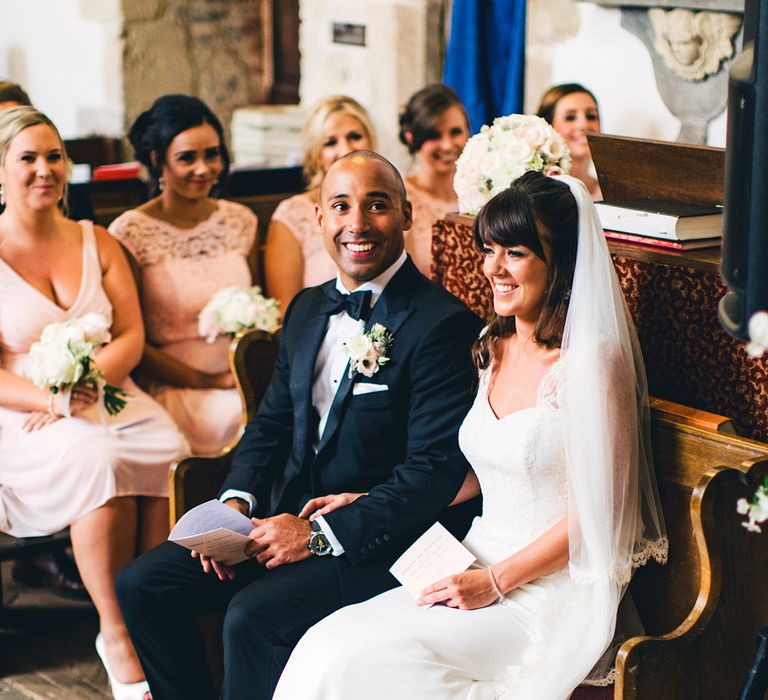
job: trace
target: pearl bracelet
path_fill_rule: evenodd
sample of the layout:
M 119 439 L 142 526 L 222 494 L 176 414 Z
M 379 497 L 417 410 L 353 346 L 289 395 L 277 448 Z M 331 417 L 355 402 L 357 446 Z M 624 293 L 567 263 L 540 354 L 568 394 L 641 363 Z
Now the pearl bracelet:
M 51 392 L 49 395 L 47 402 L 47 413 L 51 415 L 54 415 L 54 404 L 55 394 Z
M 504 600 L 504 596 L 500 590 L 496 581 L 492 568 L 492 566 L 488 566 L 487 569 L 490 581 L 493 589 L 498 598 L 499 602 Z

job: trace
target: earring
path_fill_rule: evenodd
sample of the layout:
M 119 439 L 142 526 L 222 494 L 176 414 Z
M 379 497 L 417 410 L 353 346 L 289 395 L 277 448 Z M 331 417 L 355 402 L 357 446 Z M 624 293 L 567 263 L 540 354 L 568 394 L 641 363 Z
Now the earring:
M 571 294 L 571 290 L 570 288 L 566 290 L 564 294 L 564 299 L 566 302 L 570 300 Z
M 158 179 L 158 186 L 160 191 L 162 192 L 165 188 L 165 177 L 161 175 Z
M 3 185 L 0 185 L 0 206 L 5 206 L 5 196 L 4 189 Z

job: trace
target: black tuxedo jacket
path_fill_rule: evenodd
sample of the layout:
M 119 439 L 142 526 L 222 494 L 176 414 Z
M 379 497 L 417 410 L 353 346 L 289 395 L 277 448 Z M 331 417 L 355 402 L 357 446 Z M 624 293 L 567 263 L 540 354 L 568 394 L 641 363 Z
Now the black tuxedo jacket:
M 237 489 L 253 493 L 259 501 L 259 512 L 270 515 L 282 512 L 296 513 L 310 497 L 342 492 L 368 492 L 368 496 L 324 516 L 353 564 L 382 552 L 398 552 L 439 515 L 455 496 L 469 467 L 458 447 L 457 431 L 471 404 L 475 377 L 470 348 L 481 327 L 480 319 L 452 295 L 423 277 L 409 258 L 388 283 L 365 328 L 379 322 L 394 336 L 387 363 L 371 378 L 356 373 L 350 380 L 346 372 L 333 401 L 323 434 L 316 451 L 312 447 L 319 419 L 312 403 L 313 376 L 317 355 L 325 334 L 329 318 L 319 312 L 325 289 L 336 281 L 301 291 L 287 310 L 274 376 L 260 408 L 247 427 L 222 490 Z M 365 382 L 388 386 L 387 391 L 353 394 L 353 384 Z

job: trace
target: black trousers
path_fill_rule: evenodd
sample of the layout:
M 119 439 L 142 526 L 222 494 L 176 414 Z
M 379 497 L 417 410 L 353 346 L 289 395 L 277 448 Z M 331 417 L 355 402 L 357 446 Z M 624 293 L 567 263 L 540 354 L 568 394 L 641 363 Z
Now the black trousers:
M 269 571 L 253 560 L 235 566 L 235 581 L 221 581 L 213 574 L 203 574 L 199 561 L 191 557 L 189 551 L 167 541 L 138 558 L 119 573 L 116 583 L 117 594 L 127 627 L 150 686 L 154 700 L 210 700 L 216 696 L 208 670 L 203 641 L 197 621 L 199 615 L 219 611 L 225 611 L 223 638 L 225 675 L 222 697 L 226 700 L 269 700 L 293 647 L 308 628 L 342 606 L 363 601 L 395 586 L 397 581 L 389 574 L 390 558 L 352 567 L 346 557 L 314 557 Z

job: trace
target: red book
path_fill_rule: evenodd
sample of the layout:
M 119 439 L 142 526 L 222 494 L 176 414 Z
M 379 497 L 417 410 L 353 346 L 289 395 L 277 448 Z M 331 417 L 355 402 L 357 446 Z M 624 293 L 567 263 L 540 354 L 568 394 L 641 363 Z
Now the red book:
M 688 250 L 712 247 L 720 247 L 723 238 L 719 237 L 700 239 L 694 239 L 682 241 L 656 238 L 608 230 L 604 231 L 606 238 L 624 242 L 640 244 L 652 247 L 657 247 L 676 250 Z
M 96 181 L 134 179 L 139 177 L 141 164 L 137 162 L 126 162 L 128 163 L 111 164 L 98 166 L 93 169 L 91 180 Z

